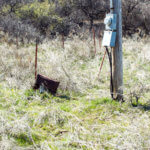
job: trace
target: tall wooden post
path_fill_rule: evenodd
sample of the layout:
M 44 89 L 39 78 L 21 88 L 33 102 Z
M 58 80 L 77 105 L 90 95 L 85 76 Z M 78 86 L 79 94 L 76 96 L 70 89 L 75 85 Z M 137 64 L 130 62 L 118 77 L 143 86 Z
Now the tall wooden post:
M 116 44 L 115 48 L 112 49 L 112 72 L 113 88 L 113 99 L 118 100 L 123 100 L 123 64 L 122 47 L 122 0 L 113 0 L 114 12 L 116 15 L 117 13 L 117 33 Z

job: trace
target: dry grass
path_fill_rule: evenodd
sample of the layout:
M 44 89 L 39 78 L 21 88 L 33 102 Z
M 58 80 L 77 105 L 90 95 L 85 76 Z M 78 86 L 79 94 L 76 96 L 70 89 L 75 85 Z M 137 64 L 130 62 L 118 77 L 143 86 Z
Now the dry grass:
M 99 69 L 100 59 L 103 53 L 103 49 L 98 48 L 98 55 L 94 56 L 94 52 L 93 41 L 89 40 L 81 40 L 76 37 L 76 38 L 69 40 L 65 42 L 65 49 L 62 48 L 59 40 L 58 39 L 51 41 L 46 42 L 43 44 L 39 45 L 38 62 L 38 72 L 47 76 L 51 78 L 59 80 L 61 83 L 61 89 L 67 90 L 84 91 L 88 88 L 92 88 L 95 86 L 99 86 L 101 81 L 97 79 Z M 1 69 L 3 73 L 2 76 L 4 80 L 7 80 L 7 82 L 11 87 L 24 88 L 29 88 L 33 84 L 34 80 L 34 55 L 35 49 L 34 45 L 27 47 L 22 47 L 18 49 L 14 45 L 10 47 L 6 44 L 2 44 L 0 48 L 1 53 L 4 53 L 1 57 Z M 109 75 L 109 67 L 105 75 L 101 74 L 101 80 L 108 79 Z
M 65 43 L 65 49 L 62 49 L 60 41 L 58 39 L 51 41 L 45 42 L 39 46 L 38 65 L 38 72 L 54 79 L 62 81 L 58 92 L 63 97 L 54 97 L 46 93 L 42 94 L 29 90 L 34 82 L 34 56 L 35 46 L 31 45 L 26 47 L 21 47 L 17 49 L 15 45 L 9 46 L 5 43 L 0 45 L 0 81 L 1 79 L 0 88 L 0 149 L 5 150 L 29 150 L 33 149 L 46 150 L 70 150 L 77 149 L 86 150 L 113 149 L 117 149 L 121 150 L 126 149 L 132 150 L 137 149 L 141 150 L 150 148 L 150 108 L 149 101 L 150 94 L 149 90 L 150 80 L 150 76 L 149 61 L 150 63 L 149 50 L 150 45 L 149 39 L 142 40 L 124 39 L 124 95 L 126 103 L 122 104 L 117 102 L 113 102 L 109 97 L 109 71 L 108 60 L 106 59 L 99 79 L 97 78 L 98 74 L 100 61 L 103 55 L 104 50 L 97 47 L 97 54 L 95 57 L 93 43 L 90 39 L 86 40 L 80 40 L 77 36 L 72 39 L 68 39 Z M 129 103 L 132 97 L 133 105 L 137 95 L 139 99 L 138 107 L 134 107 Z

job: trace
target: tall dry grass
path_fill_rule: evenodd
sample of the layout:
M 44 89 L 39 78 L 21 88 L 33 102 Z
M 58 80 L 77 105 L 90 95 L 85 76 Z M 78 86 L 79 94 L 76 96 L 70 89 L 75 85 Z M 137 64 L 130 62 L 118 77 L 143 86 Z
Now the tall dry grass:
M 68 38 L 65 42 L 65 47 L 63 50 L 61 41 L 59 38 L 54 40 L 49 41 L 45 41 L 44 43 L 39 45 L 38 54 L 38 72 L 51 78 L 60 81 L 60 88 L 64 90 L 77 91 L 81 92 L 85 92 L 89 89 L 97 88 L 102 91 L 104 89 L 104 93 L 108 95 L 109 91 L 109 71 L 108 58 L 106 57 L 102 71 L 98 79 L 99 68 L 102 58 L 104 54 L 104 49 L 99 47 L 99 42 L 97 38 L 96 45 L 97 53 L 95 56 L 95 49 L 93 44 L 93 40 L 90 38 L 86 40 L 82 38 L 75 37 L 73 38 Z M 14 45 L 10 46 L 6 43 L 0 44 L 0 52 L 1 54 L 0 59 L 0 63 L 1 81 L 7 81 L 7 85 L 11 87 L 23 88 L 27 89 L 31 87 L 34 83 L 34 69 L 35 45 L 22 46 L 18 48 Z M 148 77 L 149 73 L 146 69 L 141 69 L 139 68 L 149 63 L 149 39 L 141 40 L 124 39 L 123 45 L 124 59 L 124 81 L 125 89 L 127 84 L 132 86 L 136 77 L 139 81 L 139 84 L 141 81 L 144 85 Z M 131 80 L 132 84 L 129 84 Z
M 100 79 L 97 78 L 99 69 L 100 60 L 104 52 L 104 49 L 97 47 L 98 51 L 95 57 L 93 42 L 91 39 L 85 40 L 81 40 L 77 37 L 65 41 L 65 48 L 63 49 L 60 41 L 57 39 L 50 41 L 46 41 L 42 44 L 39 45 L 38 54 L 38 72 L 51 78 L 60 81 L 60 88 L 64 90 L 71 90 L 83 92 L 89 88 L 92 88 L 96 86 L 100 86 L 101 82 L 109 78 L 109 68 L 105 68 L 107 74 L 102 73 Z M 26 47 L 22 47 L 18 48 L 14 45 L 10 46 L 5 43 L 0 45 L 1 57 L 0 61 L 1 65 L 0 69 L 2 73 L 1 76 L 1 80 L 5 80 L 10 87 L 25 88 L 29 88 L 34 82 L 34 64 L 35 46 L 34 44 Z
M 39 45 L 38 60 L 38 72 L 61 82 L 60 86 L 61 92 L 66 91 L 74 91 L 84 93 L 84 97 L 77 96 L 80 100 L 65 101 L 58 98 L 52 98 L 51 103 L 48 98 L 45 100 L 37 94 L 35 95 L 25 96 L 24 92 L 34 84 L 34 63 L 35 45 L 21 46 L 18 48 L 14 45 L 9 46 L 7 43 L 1 42 L 0 49 L 0 80 L 1 84 L 0 91 L 0 107 L 3 107 L 0 111 L 0 149 L 6 150 L 37 149 L 47 150 L 52 149 L 86 149 L 90 150 L 107 149 L 127 149 L 131 150 L 136 149 L 149 149 L 150 145 L 149 137 L 150 131 L 149 96 L 150 72 L 149 65 L 150 61 L 149 52 L 150 43 L 149 39 L 140 40 L 128 39 L 123 39 L 124 67 L 124 96 L 126 101 L 135 100 L 137 95 L 139 98 L 139 106 L 134 108 L 118 103 L 109 102 L 105 104 L 95 100 L 102 97 L 109 97 L 109 67 L 108 58 L 106 57 L 102 71 L 98 79 L 98 75 L 100 63 L 104 53 L 104 49 L 97 46 L 97 53 L 95 57 L 93 42 L 91 39 L 84 40 L 77 37 L 66 39 L 64 50 L 59 39 L 43 42 L 45 43 Z M 27 147 L 18 146 L 15 140 L 17 138 L 21 138 L 25 138 L 29 139 L 32 145 Z M 46 137 L 50 137 L 49 140 L 42 140 L 35 144 L 35 138 L 44 136 L 45 132 L 47 133 Z M 45 125 L 49 131 L 48 133 L 44 130 L 40 129 Z M 62 109 L 63 101 L 66 106 Z M 18 93 L 14 90 L 21 89 Z M 50 127 L 54 127 L 50 131 Z M 71 111 L 67 110 L 65 109 L 71 109 Z M 97 104 L 98 108 L 94 105 Z M 93 101 L 96 103 L 93 105 Z

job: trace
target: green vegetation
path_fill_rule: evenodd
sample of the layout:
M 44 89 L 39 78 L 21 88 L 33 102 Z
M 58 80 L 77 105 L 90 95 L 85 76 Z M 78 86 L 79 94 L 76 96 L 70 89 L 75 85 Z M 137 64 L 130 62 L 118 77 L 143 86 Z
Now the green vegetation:
M 124 85 L 124 102 L 113 101 L 110 97 L 110 70 L 107 56 L 105 59 L 103 67 L 99 77 L 98 78 L 99 69 L 104 53 L 104 48 L 100 47 L 101 37 L 104 27 L 102 21 L 105 15 L 109 10 L 109 5 L 108 1 L 102 0 L 22 0 L 0 0 L 0 99 L 0 150 L 97 150 L 109 150 L 113 149 L 117 150 L 128 149 L 126 150 L 141 149 L 148 150 L 150 146 L 150 69 L 149 65 L 150 61 L 150 40 L 148 37 L 150 29 L 149 27 L 150 9 L 148 0 L 140 0 L 136 1 L 132 0 L 122 0 L 123 10 L 123 35 L 132 37 L 132 39 L 123 39 Z M 35 61 L 35 43 L 38 48 L 38 73 L 53 79 L 60 81 L 59 89 L 55 96 L 47 92 L 41 93 L 32 89 L 35 81 L 34 73 Z M 96 32 L 96 47 L 94 47 L 91 30 Z
M 123 139 L 123 137 L 127 131 L 126 129 L 134 126 L 132 122 L 133 117 L 135 117 L 141 121 L 150 113 L 144 113 L 144 109 L 133 108 L 131 104 L 113 101 L 109 98 L 105 98 L 87 99 L 86 95 L 84 96 L 78 96 L 73 92 L 67 95 L 63 95 L 63 93 L 61 90 L 61 96 L 57 97 L 47 93 L 41 94 L 37 91 L 32 90 L 21 90 L 6 88 L 2 88 L 4 84 L 1 84 L 0 89 L 0 107 L 1 119 L 3 118 L 3 125 L 4 134 L 8 136 L 8 140 L 14 139 L 18 147 L 41 147 L 41 150 L 44 143 L 47 147 L 44 149 L 48 149 L 48 147 L 54 150 L 57 149 L 75 149 L 92 150 L 93 148 L 98 149 L 114 149 L 113 140 L 118 138 L 118 140 L 121 135 Z M 146 132 L 144 126 L 139 128 L 138 124 L 136 128 L 141 130 L 136 134 L 141 134 L 144 132 Z M 127 135 L 133 134 L 131 129 Z M 148 126 L 148 120 L 145 120 Z M 126 137 L 125 141 L 130 139 Z M 146 135 L 141 135 L 144 136 L 146 139 Z M 1 124 L 2 120 L 0 120 Z
M 94 53 L 93 42 L 90 38 L 86 40 L 82 40 L 78 37 L 74 37 L 73 40 L 67 39 L 65 42 L 65 47 L 63 50 L 59 39 L 52 40 L 39 45 L 38 62 L 38 72 L 53 79 L 57 79 L 60 83 L 57 95 L 54 96 L 46 92 L 41 94 L 31 88 L 34 83 L 34 55 L 35 45 L 20 46 L 18 49 L 15 45 L 10 46 L 3 41 L 0 45 L 0 65 L 0 81 L 0 149 L 9 150 L 23 149 L 58 150 L 76 150 L 123 149 L 145 149 L 150 146 L 149 140 L 150 130 L 150 105 L 149 101 L 150 91 L 150 87 L 149 57 L 149 39 L 136 41 L 124 39 L 123 45 L 124 49 L 124 103 L 111 100 L 109 88 L 109 67 L 108 58 L 106 57 L 99 79 L 98 76 L 99 66 L 103 56 L 104 51 L 103 47 L 99 50 L 94 58 Z M 138 97 L 138 104 L 136 101 Z
M 0 95 L 1 99 L 5 97 L 5 100 L 1 100 L 0 103 L 1 104 L 0 111 L 3 111 L 5 113 L 1 116 L 6 120 L 12 125 L 12 129 L 8 129 L 8 130 L 5 134 L 10 138 L 14 138 L 19 146 L 30 146 L 34 143 L 38 145 L 46 140 L 50 142 L 57 140 L 61 142 L 69 141 L 69 134 L 74 134 L 74 132 L 78 132 L 76 128 L 80 128 L 82 127 L 86 129 L 86 130 L 90 130 L 90 126 L 94 125 L 95 123 L 101 125 L 109 125 L 109 121 L 104 113 L 111 115 L 109 119 L 116 119 L 117 114 L 125 112 L 128 108 L 126 104 L 122 104 L 118 102 L 115 102 L 108 98 L 103 98 L 87 100 L 85 96 L 81 97 L 75 97 L 74 94 L 65 95 L 64 98 L 55 97 L 47 93 L 41 94 L 35 91 L 31 90 L 25 90 L 25 92 L 21 90 L 14 90 L 7 88 L 2 90 L 2 84 L 0 90 Z M 17 124 L 22 127 L 24 125 L 26 129 L 28 125 L 30 129 L 25 130 L 24 128 L 19 130 L 16 128 L 15 134 L 11 132 L 16 125 L 12 123 L 17 121 L 18 121 L 22 124 Z M 86 146 L 81 146 L 80 143 L 72 142 L 70 141 L 68 148 L 75 147 L 86 149 Z M 77 137 L 82 139 L 92 140 L 93 135 L 89 136 L 87 132 L 85 136 L 81 131 L 81 138 Z M 109 135 L 111 134 L 105 133 L 102 138 L 109 140 L 116 135 Z M 20 122 L 25 117 L 26 122 Z M 66 99 L 65 96 L 70 97 L 70 100 Z M 72 125 L 71 127 L 70 122 Z

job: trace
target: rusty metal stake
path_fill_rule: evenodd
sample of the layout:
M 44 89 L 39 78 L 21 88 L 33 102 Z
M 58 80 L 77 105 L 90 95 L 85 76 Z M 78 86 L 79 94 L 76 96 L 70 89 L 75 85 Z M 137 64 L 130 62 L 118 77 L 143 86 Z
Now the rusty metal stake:
M 99 29 L 99 46 L 101 50 L 101 31 Z
M 62 47 L 64 50 L 64 34 L 62 34 Z
M 105 52 L 102 60 L 102 62 L 100 66 L 98 77 L 99 78 L 103 65 L 105 58 L 106 54 L 106 50 Z
M 35 55 L 35 81 L 37 77 L 37 58 L 38 46 L 38 42 L 36 40 L 36 44 Z
M 96 41 L 95 36 L 95 32 L 94 27 L 92 31 L 93 31 L 93 36 L 94 44 L 95 54 L 96 56 Z

